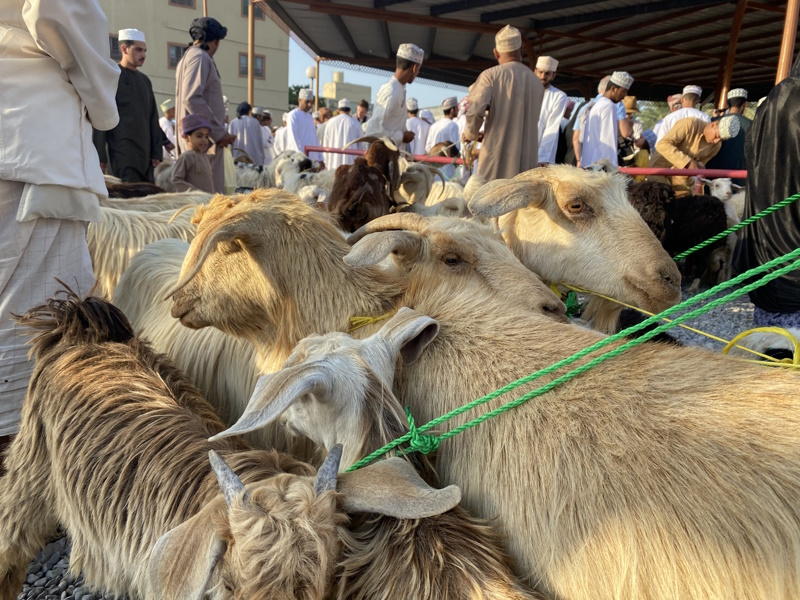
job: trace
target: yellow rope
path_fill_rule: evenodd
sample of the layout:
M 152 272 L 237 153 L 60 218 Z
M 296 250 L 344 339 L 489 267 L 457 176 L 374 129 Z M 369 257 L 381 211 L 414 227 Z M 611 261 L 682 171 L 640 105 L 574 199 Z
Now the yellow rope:
M 394 310 L 378 316 L 356 316 L 350 317 L 348 333 L 351 333 L 356 330 L 383 320 L 389 318 L 394 315 L 395 311 Z
M 774 357 L 760 353 L 744 346 L 739 346 L 734 343 L 744 335 L 737 336 L 732 342 L 727 340 L 692 327 L 682 324 L 678 326 L 726 345 L 728 349 L 734 346 L 739 349 L 755 355 L 771 363 L 770 366 L 788 366 L 786 362 L 779 360 Z M 564 283 L 558 284 L 551 284 L 551 287 L 558 295 L 557 286 L 562 285 L 571 290 L 581 293 L 593 295 L 621 305 L 651 316 L 655 314 L 650 312 L 608 296 L 583 288 Z M 673 321 L 664 317 L 663 320 L 667 322 Z M 798 357 L 797 346 L 795 352 L 795 357 Z M 763 364 L 763 361 L 750 361 Z
M 753 333 L 760 332 L 771 333 L 783 336 L 790 340 L 793 346 L 793 359 L 782 359 L 777 362 L 787 364 L 797 368 L 800 364 L 800 341 L 791 333 L 785 329 L 777 327 L 758 327 L 742 332 L 736 336 L 723 348 L 722 353 L 727 354 L 730 349 L 734 346 L 736 342 Z

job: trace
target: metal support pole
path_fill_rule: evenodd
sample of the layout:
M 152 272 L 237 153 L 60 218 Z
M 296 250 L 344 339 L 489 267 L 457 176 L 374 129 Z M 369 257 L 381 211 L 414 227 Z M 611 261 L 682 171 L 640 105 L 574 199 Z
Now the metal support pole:
M 248 103 L 252 106 L 254 103 L 254 84 L 255 62 L 254 34 L 255 28 L 255 7 L 253 3 L 249 1 L 248 8 Z M 261 66 L 266 70 L 266 65 Z
M 203 16 L 206 17 L 208 16 L 208 11 L 207 0 L 203 0 Z
M 796 34 L 798 26 L 798 14 L 800 11 L 800 0 L 788 0 L 781 48 L 776 78 L 776 85 L 788 77 L 792 63 Z
M 316 81 L 315 86 L 316 84 L 315 95 L 315 111 L 319 111 L 319 94 L 320 66 L 320 56 L 315 57 L 316 67 Z
M 723 108 L 726 106 L 727 94 L 731 87 L 731 82 L 738 40 L 747 6 L 747 0 L 738 0 L 734 14 L 730 37 L 721 86 L 717 95 L 717 108 Z

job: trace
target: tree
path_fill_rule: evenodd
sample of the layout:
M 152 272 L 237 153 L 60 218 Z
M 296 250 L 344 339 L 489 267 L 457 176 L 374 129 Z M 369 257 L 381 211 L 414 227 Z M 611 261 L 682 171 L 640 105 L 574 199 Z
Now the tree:
M 298 106 L 299 102 L 298 101 L 299 91 L 308 86 L 300 85 L 293 85 L 289 87 L 289 96 L 288 101 L 290 106 Z

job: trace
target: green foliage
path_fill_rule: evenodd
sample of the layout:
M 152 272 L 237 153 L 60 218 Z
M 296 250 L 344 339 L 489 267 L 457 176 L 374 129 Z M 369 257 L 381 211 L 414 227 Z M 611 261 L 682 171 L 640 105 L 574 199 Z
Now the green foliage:
M 652 129 L 656 123 L 669 113 L 669 109 L 666 102 L 658 102 L 642 101 L 638 103 L 641 112 L 638 115 L 639 120 L 641 121 L 644 129 Z
M 298 106 L 298 101 L 299 91 L 304 88 L 309 87 L 304 85 L 293 85 L 289 87 L 288 94 L 288 102 L 290 106 Z

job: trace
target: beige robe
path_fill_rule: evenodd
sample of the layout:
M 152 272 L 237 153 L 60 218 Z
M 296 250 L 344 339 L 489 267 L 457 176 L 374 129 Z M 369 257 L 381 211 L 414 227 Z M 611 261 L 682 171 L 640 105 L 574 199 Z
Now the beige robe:
M 520 62 L 509 62 L 490 68 L 480 74 L 469 95 L 470 106 L 467 112 L 467 122 L 464 133 L 468 140 L 476 139 L 484 120 L 485 110 L 489 108 L 477 172 L 487 179 L 509 178 L 538 166 L 538 124 L 544 93 L 542 84 L 529 67 Z
M 225 121 L 225 110 L 220 76 L 213 58 L 198 46 L 193 46 L 187 49 L 177 67 L 176 78 L 176 135 L 181 153 L 189 149 L 182 137 L 180 129 L 181 120 L 188 114 L 202 114 L 212 126 L 210 136 L 212 140 L 220 140 L 227 132 Z M 225 193 L 223 152 L 214 145 L 208 153 L 212 166 L 214 189 L 217 193 Z
M 687 118 L 678 121 L 656 144 L 656 150 L 651 157 L 649 167 L 654 168 L 687 168 L 691 160 L 705 163 L 719 152 L 722 143 L 711 144 L 707 141 L 702 132 L 708 122 L 695 118 Z M 670 180 L 677 195 L 693 194 L 694 178 L 685 176 L 665 177 L 649 176 L 648 180 L 666 182 Z

